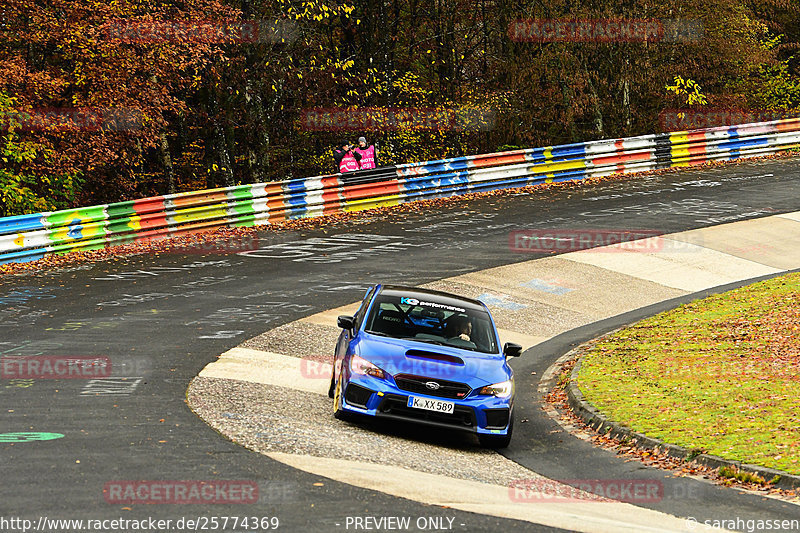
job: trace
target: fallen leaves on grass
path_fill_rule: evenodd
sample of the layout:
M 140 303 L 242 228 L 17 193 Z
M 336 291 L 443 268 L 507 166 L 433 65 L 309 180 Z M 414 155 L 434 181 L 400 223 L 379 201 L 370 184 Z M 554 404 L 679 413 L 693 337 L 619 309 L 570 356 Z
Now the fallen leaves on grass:
M 623 421 L 639 432 L 689 448 L 700 447 L 716 455 L 798 474 L 800 469 L 797 458 L 800 453 L 800 284 L 800 272 L 782 276 L 693 302 L 645 320 L 599 341 L 583 361 L 579 378 L 582 392 L 591 403 L 614 419 Z
M 664 450 L 643 448 L 628 440 L 624 441 L 596 431 L 585 423 L 583 419 L 575 414 L 569 406 L 565 387 L 556 385 L 545 396 L 544 400 L 556 410 L 565 428 L 577 428 L 578 432 L 588 436 L 594 445 L 615 453 L 626 461 L 638 461 L 650 467 L 657 468 L 671 472 L 675 477 L 688 477 L 701 478 L 719 484 L 772 495 L 792 501 L 800 501 L 800 489 L 794 490 L 779 489 L 772 485 L 777 479 L 772 479 L 769 484 L 747 476 L 731 477 L 724 470 L 721 474 L 715 469 L 695 463 L 690 460 L 669 456 Z M 561 366 L 560 373 L 571 373 L 578 357 L 566 361 Z M 690 457 L 694 458 L 702 450 L 696 450 Z

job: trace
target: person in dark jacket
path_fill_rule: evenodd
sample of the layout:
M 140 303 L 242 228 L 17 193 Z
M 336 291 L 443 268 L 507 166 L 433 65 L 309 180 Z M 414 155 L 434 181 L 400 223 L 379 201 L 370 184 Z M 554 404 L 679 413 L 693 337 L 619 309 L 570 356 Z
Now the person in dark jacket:
M 355 148 L 354 152 L 359 154 L 363 157 L 360 162 L 362 169 L 370 169 L 378 167 L 378 157 L 377 150 L 373 144 L 368 144 L 364 136 L 358 138 L 358 147 Z
M 334 158 L 339 172 L 343 173 L 358 170 L 361 168 L 360 162 L 362 158 L 361 154 L 353 151 L 353 146 L 347 141 L 342 143 L 341 148 L 334 149 Z

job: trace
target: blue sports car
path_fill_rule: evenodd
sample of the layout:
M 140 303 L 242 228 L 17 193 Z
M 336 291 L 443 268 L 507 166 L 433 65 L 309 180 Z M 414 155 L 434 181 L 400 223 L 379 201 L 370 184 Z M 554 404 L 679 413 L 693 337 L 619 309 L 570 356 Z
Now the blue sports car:
M 338 325 L 342 330 L 337 343 L 329 395 L 333 400 L 335 418 L 344 419 L 356 414 L 418 422 L 443 428 L 464 430 L 475 433 L 483 446 L 497 448 L 506 447 L 510 442 L 513 426 L 514 378 L 506 358 L 520 356 L 521 346 L 509 342 L 500 350 L 496 327 L 486 306 L 479 301 L 442 292 L 401 286 L 377 285 L 368 290 L 355 316 L 338 316 Z

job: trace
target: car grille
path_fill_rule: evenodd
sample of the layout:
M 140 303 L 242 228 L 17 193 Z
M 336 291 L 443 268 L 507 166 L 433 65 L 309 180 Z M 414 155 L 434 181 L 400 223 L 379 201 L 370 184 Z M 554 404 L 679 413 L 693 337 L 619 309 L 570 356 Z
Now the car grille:
M 424 394 L 430 396 L 455 399 L 462 399 L 468 396 L 471 391 L 470 387 L 463 383 L 449 381 L 438 379 L 400 374 L 395 377 L 395 381 L 398 387 L 402 390 L 410 392 Z M 438 389 L 428 388 L 427 383 L 435 383 L 439 385 Z
M 441 423 L 464 428 L 471 428 L 476 426 L 475 414 L 472 408 L 465 406 L 455 405 L 453 414 L 441 413 L 408 407 L 406 397 L 390 394 L 385 396 L 378 408 L 378 412 L 399 416 L 410 419 Z

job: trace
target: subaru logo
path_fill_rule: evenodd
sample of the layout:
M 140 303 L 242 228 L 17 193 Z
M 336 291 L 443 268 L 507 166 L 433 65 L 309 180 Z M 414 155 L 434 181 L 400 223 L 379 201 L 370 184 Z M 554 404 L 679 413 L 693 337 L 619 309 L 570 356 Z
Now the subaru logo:
M 440 388 L 440 384 L 436 382 L 432 381 L 430 381 L 425 383 L 426 388 L 430 389 L 431 390 L 437 390 Z

